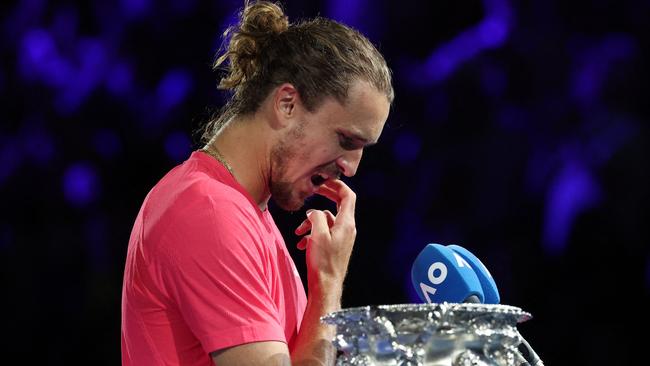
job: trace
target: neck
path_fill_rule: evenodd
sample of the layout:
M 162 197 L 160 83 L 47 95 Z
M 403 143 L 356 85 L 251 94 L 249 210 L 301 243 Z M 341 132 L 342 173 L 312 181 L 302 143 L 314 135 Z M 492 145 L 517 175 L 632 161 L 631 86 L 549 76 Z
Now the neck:
M 217 149 L 226 163 L 231 167 L 233 176 L 251 196 L 262 211 L 266 210 L 270 196 L 268 185 L 271 165 L 270 154 L 271 145 L 269 140 L 270 132 L 266 130 L 266 124 L 261 121 L 256 120 L 255 116 L 235 118 L 228 122 L 206 145 Z

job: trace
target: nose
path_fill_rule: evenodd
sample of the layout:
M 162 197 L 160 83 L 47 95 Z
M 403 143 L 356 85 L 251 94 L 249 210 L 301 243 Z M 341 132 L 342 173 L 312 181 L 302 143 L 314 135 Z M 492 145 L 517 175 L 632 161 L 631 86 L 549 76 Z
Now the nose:
M 338 167 L 342 174 L 348 177 L 351 177 L 355 175 L 361 160 L 363 150 L 359 149 L 355 150 L 348 151 L 344 154 L 337 158 L 336 163 Z

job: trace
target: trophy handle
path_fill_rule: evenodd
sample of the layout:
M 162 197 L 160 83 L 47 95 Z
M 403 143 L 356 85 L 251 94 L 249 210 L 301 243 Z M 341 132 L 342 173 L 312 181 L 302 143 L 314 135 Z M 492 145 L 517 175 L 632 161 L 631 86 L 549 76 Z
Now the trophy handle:
M 532 366 L 544 366 L 543 362 L 530 345 L 523 337 L 518 331 L 521 344 L 522 345 L 524 346 L 529 357 L 528 356 L 527 361 L 529 358 L 529 364 Z

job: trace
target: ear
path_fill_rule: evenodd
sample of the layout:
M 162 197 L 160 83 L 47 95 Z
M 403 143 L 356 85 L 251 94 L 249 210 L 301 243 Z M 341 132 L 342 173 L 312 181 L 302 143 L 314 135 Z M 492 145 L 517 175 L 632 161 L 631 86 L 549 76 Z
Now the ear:
M 283 128 L 289 125 L 296 120 L 296 116 L 301 102 L 299 94 L 296 88 L 291 83 L 284 83 L 275 89 L 273 97 L 273 111 L 276 117 L 274 120 L 277 125 L 271 127 L 275 128 Z

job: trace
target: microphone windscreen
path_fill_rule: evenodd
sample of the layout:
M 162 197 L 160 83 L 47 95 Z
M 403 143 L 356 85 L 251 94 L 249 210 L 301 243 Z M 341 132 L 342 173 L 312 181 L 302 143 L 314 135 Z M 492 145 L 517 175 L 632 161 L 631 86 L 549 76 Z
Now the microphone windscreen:
M 476 296 L 483 303 L 484 297 L 480 281 L 467 261 L 457 253 L 443 245 L 433 243 L 427 245 L 419 254 L 413 264 L 411 271 L 412 282 L 418 295 L 423 302 L 430 303 L 440 303 L 444 302 L 457 303 L 465 302 L 471 296 Z
M 491 274 L 482 262 L 472 253 L 466 249 L 458 245 L 448 245 L 447 247 L 464 258 L 474 270 L 474 272 L 478 278 L 481 285 L 484 296 L 484 303 L 489 304 L 496 304 L 500 303 L 500 295 L 494 279 Z

